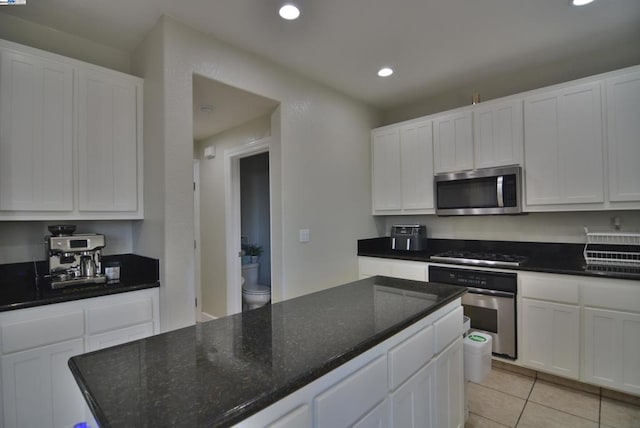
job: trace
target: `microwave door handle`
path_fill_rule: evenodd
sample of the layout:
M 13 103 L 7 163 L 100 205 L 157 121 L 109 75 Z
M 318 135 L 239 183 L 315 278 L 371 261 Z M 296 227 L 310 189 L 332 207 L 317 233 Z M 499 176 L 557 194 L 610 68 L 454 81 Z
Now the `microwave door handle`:
M 503 186 L 503 182 L 504 176 L 498 176 L 497 179 L 497 199 L 498 207 L 504 207 Z

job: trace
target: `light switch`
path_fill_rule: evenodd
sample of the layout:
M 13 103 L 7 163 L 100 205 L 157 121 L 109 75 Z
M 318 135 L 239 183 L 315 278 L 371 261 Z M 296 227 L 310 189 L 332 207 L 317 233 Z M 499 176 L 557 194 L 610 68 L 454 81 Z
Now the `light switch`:
M 299 232 L 299 242 L 303 243 L 304 242 L 309 242 L 310 240 L 310 230 L 308 229 L 300 229 Z

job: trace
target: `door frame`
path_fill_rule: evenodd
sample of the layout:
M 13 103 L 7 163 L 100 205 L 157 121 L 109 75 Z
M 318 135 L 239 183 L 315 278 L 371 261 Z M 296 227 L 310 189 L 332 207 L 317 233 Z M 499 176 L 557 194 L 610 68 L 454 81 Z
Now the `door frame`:
M 224 151 L 225 160 L 224 164 L 225 188 L 226 260 L 227 294 L 227 316 L 242 311 L 241 272 L 241 245 L 240 241 L 241 233 L 240 169 L 240 159 L 262 153 L 270 152 L 271 137 L 265 137 Z M 273 230 L 272 195 L 272 170 L 270 161 L 269 175 L 270 201 L 270 230 Z M 273 236 L 270 241 L 270 246 L 273 250 Z M 273 268 L 270 273 L 273 279 Z
M 195 319 L 196 323 L 202 321 L 202 293 L 201 270 L 201 258 L 200 215 L 200 159 L 193 159 L 193 179 L 194 201 L 194 271 L 195 293 L 196 298 L 195 307 Z

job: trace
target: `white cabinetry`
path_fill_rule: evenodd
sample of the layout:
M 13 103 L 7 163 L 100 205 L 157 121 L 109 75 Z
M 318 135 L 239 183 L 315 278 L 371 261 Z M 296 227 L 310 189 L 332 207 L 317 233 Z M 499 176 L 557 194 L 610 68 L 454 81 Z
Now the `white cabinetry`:
M 585 282 L 583 292 L 584 310 L 584 364 L 583 377 L 585 381 L 634 394 L 640 395 L 640 324 L 640 285 L 634 282 L 617 280 L 606 280 L 598 281 L 593 280 Z
M 507 101 L 490 102 L 478 104 L 473 110 L 474 144 L 474 165 L 475 169 L 512 165 L 521 165 L 523 161 L 523 111 L 521 98 Z
M 433 187 L 433 153 L 431 120 L 383 128 L 372 132 L 372 151 L 373 165 L 372 169 L 373 195 L 373 214 L 421 214 L 434 212 Z
M 441 173 L 473 169 L 472 110 L 463 111 L 434 117 L 433 121 L 434 147 L 434 169 L 436 173 Z
M 380 212 L 391 211 L 400 211 L 402 207 L 401 184 L 401 171 L 399 129 L 395 128 L 373 131 L 372 134 L 372 155 L 373 165 L 372 169 L 373 197 L 373 213 L 376 214 Z
M 71 211 L 73 207 L 73 166 L 72 162 L 73 102 L 73 68 L 65 63 L 28 54 L 0 49 L 0 210 L 21 211 Z
M 638 137 L 640 133 L 640 122 L 638 113 L 640 109 L 640 70 L 613 78 L 606 79 L 607 119 L 607 136 L 609 200 L 613 208 L 618 204 L 623 207 L 623 203 L 640 202 L 640 141 Z
M 139 128 L 142 120 L 138 120 L 142 104 L 139 79 L 123 75 L 93 70 L 80 70 L 78 80 L 79 91 L 78 104 L 78 159 L 79 211 L 107 211 L 137 212 L 139 181 L 137 172 L 141 166 L 141 145 L 138 139 L 141 134 Z
M 463 343 L 462 337 L 458 336 L 456 340 L 435 359 L 435 391 L 437 391 L 435 398 L 435 427 L 449 427 L 464 428 L 464 423 L 465 406 L 464 391 L 458 386 L 464 383 L 464 366 Z
M 159 332 L 158 289 L 147 289 L 133 292 L 0 313 L 0 362 L 2 377 L 3 419 L 0 423 L 4 428 L 17 427 L 68 427 L 86 419 L 84 400 L 67 364 L 70 357 L 104 347 L 151 335 Z
M 242 428 L 264 427 L 266 421 L 270 421 L 269 427 L 296 427 L 300 426 L 337 428 L 349 426 L 361 428 L 463 426 L 463 402 L 462 317 L 461 299 L 457 299 L 415 323 L 378 345 L 238 424 Z M 434 330 L 444 344 L 444 349 L 437 350 Z M 436 408 L 441 409 L 439 419 L 444 425 L 436 424 Z M 450 328 L 453 322 L 458 328 Z
M 601 83 L 596 81 L 566 87 L 526 97 L 524 104 L 526 210 L 533 211 L 556 210 L 574 210 L 603 208 L 604 192 L 601 92 Z
M 433 419 L 434 400 L 438 393 L 435 388 L 434 361 L 421 368 L 421 369 L 390 396 L 390 411 L 391 427 L 401 427 L 414 428 L 434 426 Z
M 379 275 L 407 279 L 422 281 L 427 281 L 427 263 L 422 262 L 384 259 L 368 257 L 359 257 L 359 278 L 362 279 L 368 277 Z
M 522 332 L 521 341 L 522 345 L 521 360 L 523 364 L 532 368 L 570 378 L 578 379 L 580 370 L 580 329 L 579 284 L 577 280 L 556 275 L 521 273 L 520 277 L 522 289 L 522 311 L 521 320 Z
M 0 220 L 62 220 L 143 219 L 142 200 L 142 79 L 75 60 L 17 44 L 0 40 Z

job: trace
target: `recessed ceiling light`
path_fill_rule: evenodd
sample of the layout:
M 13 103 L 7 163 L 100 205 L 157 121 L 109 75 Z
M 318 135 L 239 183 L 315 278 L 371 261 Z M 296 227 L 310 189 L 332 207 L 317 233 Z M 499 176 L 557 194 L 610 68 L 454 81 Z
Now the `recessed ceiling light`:
M 587 5 L 595 1 L 596 0 L 571 0 L 571 5 L 576 6 L 582 6 Z
M 294 4 L 290 3 L 285 3 L 287 4 L 282 5 L 280 9 L 279 10 L 279 15 L 284 19 L 289 20 L 293 20 L 297 19 L 300 15 L 300 11 L 298 7 Z
M 379 70 L 378 71 L 377 73 L 379 77 L 388 77 L 392 75 L 394 71 L 390 68 L 388 67 L 384 67 Z

